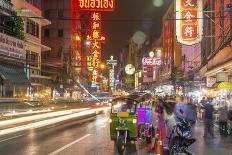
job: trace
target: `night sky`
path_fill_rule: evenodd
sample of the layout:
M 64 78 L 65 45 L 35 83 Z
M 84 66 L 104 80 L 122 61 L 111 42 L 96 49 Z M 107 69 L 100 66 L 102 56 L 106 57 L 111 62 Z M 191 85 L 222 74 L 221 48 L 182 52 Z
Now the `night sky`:
M 102 29 L 103 33 L 107 36 L 106 38 L 106 42 L 103 46 L 103 59 L 108 59 L 110 55 L 114 55 L 117 58 L 119 54 L 126 45 L 129 38 L 137 31 L 143 31 L 147 35 L 158 37 L 161 35 L 162 19 L 163 14 L 165 13 L 169 5 L 172 0 L 116 0 L 116 8 L 114 12 L 107 12 L 103 14 L 103 20 Z M 163 5 L 160 7 L 154 7 L 154 1 L 159 1 L 157 2 L 163 1 Z

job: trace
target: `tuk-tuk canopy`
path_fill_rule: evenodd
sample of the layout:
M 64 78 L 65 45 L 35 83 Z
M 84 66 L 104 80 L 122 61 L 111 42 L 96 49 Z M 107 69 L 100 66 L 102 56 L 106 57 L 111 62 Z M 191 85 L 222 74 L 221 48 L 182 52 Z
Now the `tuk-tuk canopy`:
M 127 97 L 132 98 L 136 101 L 139 102 L 144 102 L 151 99 L 152 95 L 151 97 L 151 94 L 144 92 L 134 92 L 132 93 Z

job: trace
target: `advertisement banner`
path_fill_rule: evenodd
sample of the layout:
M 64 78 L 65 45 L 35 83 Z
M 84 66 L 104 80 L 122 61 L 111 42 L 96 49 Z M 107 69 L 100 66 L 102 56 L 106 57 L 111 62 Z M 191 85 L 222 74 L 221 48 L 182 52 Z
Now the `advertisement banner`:
M 16 58 L 22 59 L 26 59 L 26 55 L 25 48 L 24 50 L 25 45 L 24 41 L 20 40 L 10 36 L 0 33 L 0 54 L 11 57 Z

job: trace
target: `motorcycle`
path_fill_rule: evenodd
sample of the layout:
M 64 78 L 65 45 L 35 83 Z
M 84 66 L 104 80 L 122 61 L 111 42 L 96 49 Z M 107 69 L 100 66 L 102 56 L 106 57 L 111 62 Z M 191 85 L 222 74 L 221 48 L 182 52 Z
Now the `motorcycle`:
M 177 124 L 173 127 L 172 131 L 168 139 L 169 145 L 169 147 L 170 155 L 179 155 L 179 153 L 184 153 L 188 155 L 194 155 L 194 153 L 193 153 L 188 149 L 190 145 L 191 145 L 197 140 L 194 138 L 192 138 L 191 132 L 191 128 L 190 123 L 185 120 L 186 119 L 178 118 Z

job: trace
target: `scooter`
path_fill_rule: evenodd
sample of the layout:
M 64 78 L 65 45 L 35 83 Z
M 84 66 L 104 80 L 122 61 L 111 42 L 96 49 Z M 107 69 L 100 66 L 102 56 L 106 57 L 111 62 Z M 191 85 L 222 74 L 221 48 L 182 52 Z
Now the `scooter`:
M 186 119 L 178 118 L 179 121 L 177 123 L 173 128 L 171 133 L 169 137 L 168 136 L 169 147 L 170 155 L 179 155 L 180 153 L 184 153 L 188 155 L 194 155 L 194 153 L 193 153 L 188 149 L 190 145 L 191 145 L 197 140 L 194 138 L 192 138 L 191 132 L 191 128 L 190 123 L 185 120 Z

